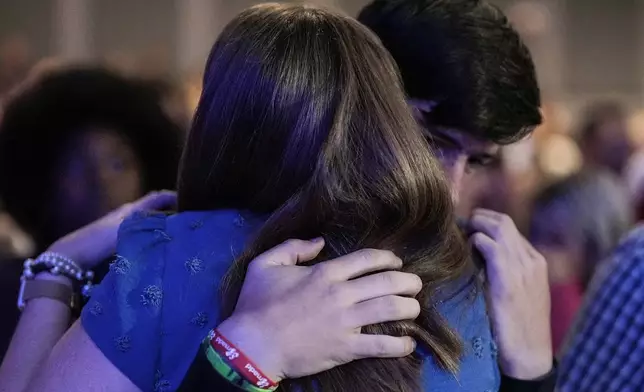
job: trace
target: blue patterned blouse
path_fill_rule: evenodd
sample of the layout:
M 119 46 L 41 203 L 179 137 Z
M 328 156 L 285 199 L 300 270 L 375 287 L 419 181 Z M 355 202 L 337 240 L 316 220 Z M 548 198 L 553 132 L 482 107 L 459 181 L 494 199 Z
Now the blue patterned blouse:
M 201 341 L 218 320 L 218 283 L 253 231 L 263 223 L 260 219 L 228 210 L 229 211 L 187 212 L 169 216 L 153 213 L 138 214 L 127 220 L 120 227 L 116 259 L 102 283 L 93 291 L 92 298 L 82 312 L 82 325 L 95 344 L 114 365 L 143 391 L 165 392 L 174 391 L 179 387 L 199 349 Z M 431 357 L 427 356 L 423 374 L 425 391 L 440 392 L 455 392 L 459 391 L 486 392 L 498 391 L 500 380 L 496 359 L 496 348 L 491 336 L 490 327 L 482 295 L 466 285 L 447 301 L 439 304 L 439 308 L 452 327 L 458 331 L 465 342 L 466 352 L 459 374 L 455 376 L 438 368 Z

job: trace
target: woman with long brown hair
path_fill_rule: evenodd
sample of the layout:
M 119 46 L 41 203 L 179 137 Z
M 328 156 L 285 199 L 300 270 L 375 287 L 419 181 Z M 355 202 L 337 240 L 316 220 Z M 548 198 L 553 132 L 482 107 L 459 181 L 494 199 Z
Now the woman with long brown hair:
M 313 259 L 299 261 L 316 265 L 316 275 L 330 281 L 342 280 L 330 272 L 333 258 L 364 248 L 388 249 L 402 259 L 402 271 L 419 275 L 423 285 L 419 293 L 406 289 L 387 297 L 363 297 L 359 285 L 369 284 L 369 280 L 343 282 L 334 299 L 339 304 L 350 304 L 372 320 L 364 329 L 348 316 L 336 321 L 355 330 L 356 339 L 369 339 L 370 333 L 413 337 L 420 347 L 416 354 L 399 359 L 364 359 L 306 377 L 307 371 L 283 373 L 271 358 L 255 362 L 270 379 L 297 378 L 280 383 L 283 390 L 347 391 L 498 390 L 498 370 L 481 292 L 476 289 L 476 269 L 470 262 L 466 245 L 455 222 L 450 193 L 440 167 L 407 106 L 394 62 L 375 36 L 352 18 L 310 6 L 266 4 L 249 8 L 229 23 L 215 44 L 206 67 L 203 91 L 183 155 L 178 188 L 178 215 L 146 214 L 127 220 L 120 228 L 117 260 L 83 312 L 81 326 L 76 326 L 49 360 L 41 384 L 54 389 L 63 382 L 67 391 L 80 387 L 66 380 L 58 362 L 74 353 L 76 374 L 101 376 L 92 365 L 92 356 L 106 357 L 114 368 L 133 383 L 133 390 L 177 390 L 209 330 L 226 335 L 235 346 L 253 359 L 253 349 L 248 340 L 233 338 L 219 321 L 227 318 L 235 308 L 260 306 L 237 300 L 244 291 L 263 289 L 241 284 L 254 267 L 250 263 L 257 255 L 290 238 L 322 238 L 325 246 Z M 391 271 L 370 276 L 371 281 L 408 279 L 403 272 Z M 286 330 L 299 313 L 295 307 L 283 315 Z M 391 306 L 401 310 L 393 323 L 383 315 Z M 472 343 L 473 350 L 464 348 L 463 342 Z M 294 285 L 291 295 L 302 295 Z

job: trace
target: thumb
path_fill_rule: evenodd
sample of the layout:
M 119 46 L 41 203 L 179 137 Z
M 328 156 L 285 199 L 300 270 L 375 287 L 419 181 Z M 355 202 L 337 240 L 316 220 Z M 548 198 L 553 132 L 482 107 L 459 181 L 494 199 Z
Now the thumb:
M 319 237 L 311 240 L 290 239 L 260 255 L 254 262 L 260 264 L 267 266 L 292 266 L 302 262 L 313 260 L 320 252 L 323 248 L 325 243 L 323 237 Z

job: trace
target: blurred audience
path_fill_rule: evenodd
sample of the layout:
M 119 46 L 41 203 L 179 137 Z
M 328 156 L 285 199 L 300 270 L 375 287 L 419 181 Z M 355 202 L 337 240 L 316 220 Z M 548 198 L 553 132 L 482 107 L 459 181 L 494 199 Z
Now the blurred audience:
M 552 298 L 552 329 L 554 350 L 558 350 L 581 304 L 583 295 L 599 263 L 604 259 L 630 227 L 632 219 L 632 213 L 627 193 L 618 179 L 609 171 L 586 170 L 558 181 L 546 187 L 537 195 L 533 208 L 529 239 L 548 261 Z
M 607 169 L 618 175 L 623 175 L 624 170 L 634 149 L 629 137 L 627 112 L 623 106 L 618 103 L 610 101 L 596 103 L 588 107 L 583 117 L 582 124 L 578 136 L 585 166 Z

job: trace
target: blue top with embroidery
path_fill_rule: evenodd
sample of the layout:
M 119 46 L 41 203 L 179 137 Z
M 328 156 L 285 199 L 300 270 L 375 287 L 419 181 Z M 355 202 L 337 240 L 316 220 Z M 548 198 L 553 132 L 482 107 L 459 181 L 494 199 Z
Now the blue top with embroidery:
M 179 387 L 198 351 L 202 340 L 218 321 L 218 284 L 235 257 L 243 250 L 246 240 L 264 222 L 251 216 L 228 210 L 204 212 L 185 212 L 170 216 L 162 214 L 138 214 L 126 220 L 119 229 L 116 259 L 102 283 L 94 289 L 92 297 L 83 311 L 81 318 L 84 329 L 103 354 L 125 375 L 143 391 L 165 392 L 174 391 Z M 465 353 L 459 374 L 455 375 L 440 369 L 429 355 L 423 366 L 424 391 L 441 392 L 469 391 L 474 392 L 490 392 L 499 390 L 500 377 L 496 361 L 496 347 L 492 339 L 484 300 L 480 292 L 466 285 L 437 307 L 465 342 Z

